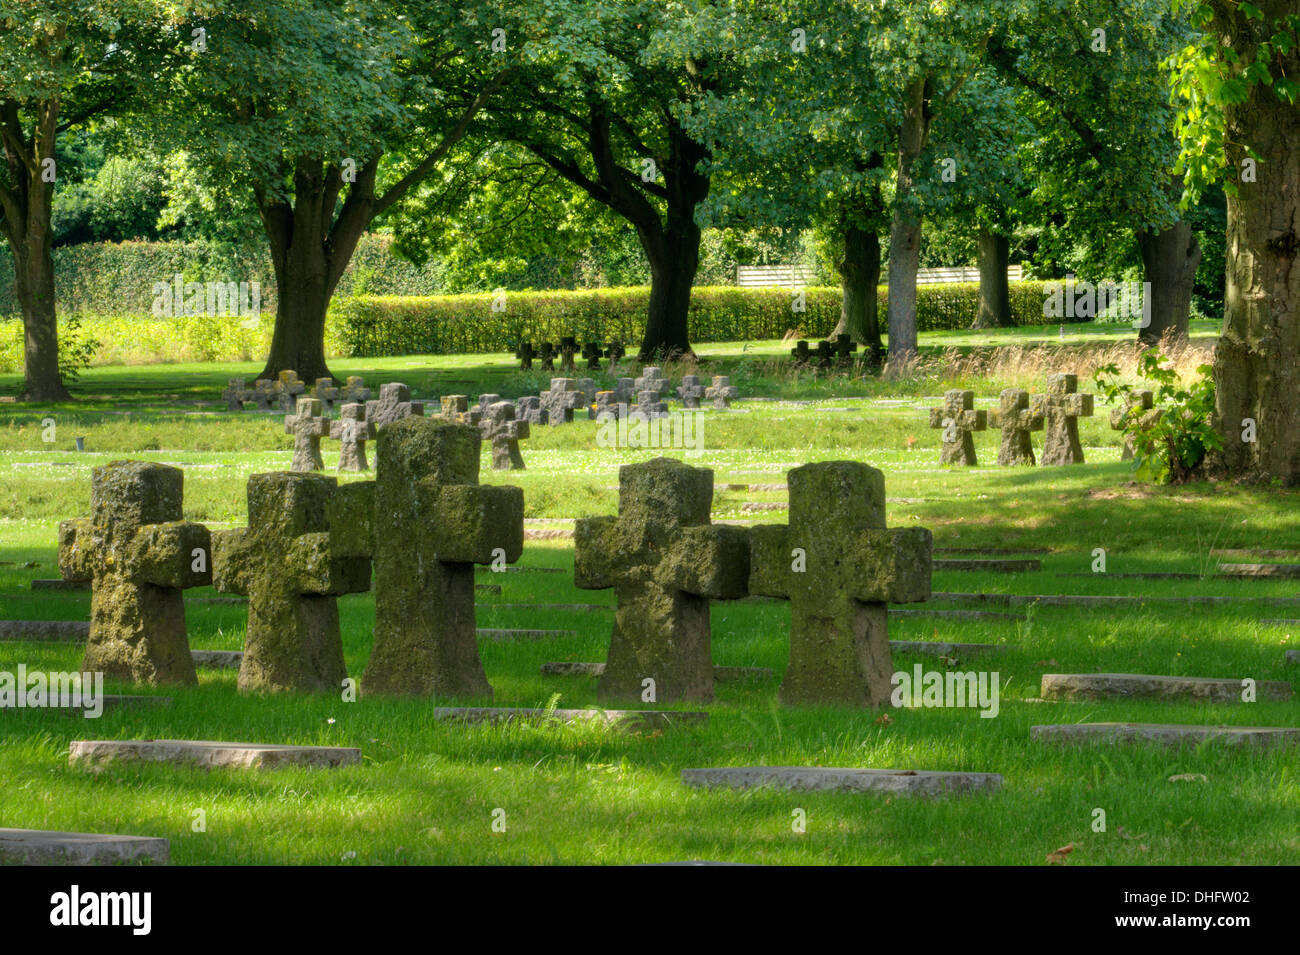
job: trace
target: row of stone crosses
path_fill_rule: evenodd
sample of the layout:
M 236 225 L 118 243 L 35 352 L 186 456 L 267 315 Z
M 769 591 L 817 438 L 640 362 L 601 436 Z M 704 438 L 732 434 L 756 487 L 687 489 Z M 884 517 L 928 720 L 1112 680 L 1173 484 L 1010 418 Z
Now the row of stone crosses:
M 535 348 L 531 341 L 519 341 L 515 351 L 515 358 L 520 360 L 520 370 L 533 370 L 535 360 L 539 365 L 539 370 L 576 372 L 576 362 L 579 357 L 586 362 L 586 369 L 590 371 L 601 371 L 601 358 L 606 359 L 611 370 L 616 368 L 627 353 L 622 343 L 616 340 L 605 345 L 593 339 L 580 346 L 575 336 L 560 337 L 558 347 L 547 340 L 540 343 Z
M 1001 392 L 999 407 L 990 413 L 973 408 L 974 392 L 955 389 L 945 392 L 943 406 L 929 410 L 930 428 L 944 431 L 940 462 L 944 465 L 975 466 L 977 460 L 972 434 L 991 427 L 1002 432 L 997 464 L 1001 466 L 1036 465 L 1030 432 L 1044 431 L 1042 465 L 1050 466 L 1084 463 L 1084 455 L 1078 432 L 1077 418 L 1093 416 L 1093 394 L 1077 393 L 1077 376 L 1072 374 L 1052 374 L 1047 377 L 1046 393 L 1032 396 L 1024 389 L 1006 389 Z M 1122 405 L 1111 410 L 1110 423 L 1112 429 L 1123 430 L 1136 418 L 1149 425 L 1162 411 L 1154 407 L 1154 396 L 1150 390 L 1134 390 L 1127 393 Z M 1126 438 L 1121 458 L 1125 461 L 1134 457 L 1133 439 L 1129 434 Z
M 441 396 L 440 417 L 475 427 L 492 448 L 492 467 L 498 470 L 525 469 L 518 441 L 529 438 L 531 425 L 559 425 L 573 421 L 575 412 L 585 407 L 590 419 L 631 417 L 658 418 L 669 414 L 664 398 L 672 384 L 657 366 L 648 366 L 640 378 L 618 378 L 614 388 L 602 391 L 593 379 L 552 378 L 548 390 L 510 402 L 497 394 L 480 395 L 478 405 L 471 408 L 467 395 Z M 409 387 L 399 382 L 382 384 L 379 399 L 369 399 L 370 391 L 354 376 L 341 388 L 328 378 L 319 379 L 309 394 L 304 394 L 304 385 L 293 371 L 284 371 L 275 382 L 259 380 L 253 392 L 263 398 L 271 395 L 278 404 L 294 398 L 297 404 L 284 420 L 285 433 L 294 436 L 293 472 L 322 471 L 321 439 L 340 440 L 339 472 L 368 471 L 366 447 L 381 427 L 406 417 L 425 415 L 424 402 L 412 399 Z M 685 408 L 701 408 L 701 399 L 711 400 L 715 409 L 724 410 L 739 393 L 726 376 L 714 376 L 712 386 L 704 387 L 696 376 L 687 375 L 676 391 Z M 224 393 L 230 409 L 242 410 L 247 392 L 242 380 L 234 379 Z M 339 405 L 339 417 L 333 421 L 328 416 L 333 405 Z
M 207 585 L 248 598 L 246 642 L 237 684 L 240 691 L 340 692 L 346 677 L 336 597 L 375 588 L 373 647 L 359 687 L 363 694 L 480 698 L 492 695 L 476 643 L 474 567 L 502 568 L 522 555 L 524 500 L 521 488 L 478 484 L 480 434 L 472 427 L 437 417 L 406 417 L 378 431 L 376 478 L 342 484 L 328 475 L 294 472 L 253 474 L 247 484 L 248 527 L 217 530 L 183 519 L 183 471 L 152 462 L 116 461 L 93 471 L 90 515 L 59 524 L 59 567 L 65 579 L 92 582 L 91 623 L 83 668 L 120 683 L 193 685 L 197 679 L 186 632 L 183 589 Z M 781 691 L 783 702 L 887 706 L 893 669 L 887 631 L 887 604 L 929 599 L 932 539 L 926 528 L 886 529 L 884 475 L 859 461 L 813 463 L 789 471 L 789 524 L 746 527 L 710 523 L 714 473 L 667 457 L 621 467 L 618 516 L 578 519 L 575 534 L 575 584 L 584 589 L 614 589 L 617 603 L 606 668 L 597 691 L 601 702 L 707 702 L 714 695 L 709 603 L 757 594 L 788 599 L 792 607 L 789 665 Z

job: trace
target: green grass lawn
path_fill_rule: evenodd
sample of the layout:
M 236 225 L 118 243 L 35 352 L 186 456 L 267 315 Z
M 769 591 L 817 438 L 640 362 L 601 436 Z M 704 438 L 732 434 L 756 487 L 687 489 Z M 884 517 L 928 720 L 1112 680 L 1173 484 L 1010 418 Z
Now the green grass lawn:
M 1155 602 L 1118 608 L 1029 607 L 1023 620 L 892 617 L 892 638 L 995 644 L 1003 651 L 957 659 L 896 655 L 895 668 L 994 670 L 1000 675 L 1000 712 L 989 720 L 974 709 L 858 710 L 778 705 L 777 690 L 788 652 L 789 606 L 775 601 L 714 602 L 712 616 L 714 662 L 773 669 L 771 680 L 719 684 L 708 722 L 640 736 L 592 727 L 469 727 L 431 722 L 428 701 L 237 695 L 234 673 L 202 671 L 197 689 L 172 690 L 169 709 L 108 711 L 99 721 L 37 710 L 0 711 L 0 826 L 168 836 L 177 863 L 619 863 L 702 858 L 767 863 L 1042 864 L 1048 852 L 1074 843 L 1068 864 L 1295 863 L 1300 857 L 1300 785 L 1293 750 L 1245 752 L 1214 743 L 1174 751 L 1149 745 L 1049 747 L 1029 743 L 1029 726 L 1047 722 L 1126 721 L 1296 726 L 1298 704 L 1034 703 L 1043 672 L 1119 671 L 1296 681 L 1283 652 L 1300 645 L 1300 628 L 1259 622 L 1300 612 L 1243 601 L 1207 606 Z M 1297 597 L 1296 581 L 1134 580 L 1113 575 L 1146 571 L 1215 572 L 1214 547 L 1300 548 L 1296 491 L 1215 485 L 1157 488 L 1134 484 L 1102 406 L 1081 427 L 1089 464 L 1057 469 L 996 469 L 996 431 L 976 436 L 981 468 L 943 471 L 926 411 L 941 388 L 840 378 L 797 381 L 784 377 L 742 393 L 832 398 L 818 405 L 741 400 L 736 413 L 707 415 L 702 455 L 672 454 L 715 470 L 714 518 L 783 522 L 786 512 L 746 512 L 746 501 L 784 502 L 784 491 L 745 491 L 728 485 L 784 482 L 787 469 L 812 460 L 859 459 L 885 471 L 890 526 L 929 526 L 939 547 L 1048 547 L 1039 572 L 1012 575 L 935 571 L 935 591 Z M 224 379 L 251 369 L 219 366 L 152 366 L 88 371 L 76 408 L 0 407 L 0 618 L 87 619 L 89 596 L 30 591 L 31 578 L 55 576 L 56 522 L 87 511 L 91 467 L 124 456 L 184 466 L 187 518 L 215 523 L 244 521 L 243 485 L 251 472 L 288 468 L 291 444 L 276 416 L 211 410 Z M 496 705 L 580 707 L 595 704 L 595 679 L 540 676 L 546 661 L 604 661 L 612 612 L 511 610 L 502 604 L 595 603 L 612 607 L 612 594 L 574 588 L 571 540 L 527 541 L 521 566 L 561 568 L 565 573 L 477 574 L 504 592 L 478 598 L 479 626 L 573 630 L 574 635 L 542 641 L 480 642 Z M 682 768 L 756 763 L 1000 772 L 1006 779 L 996 795 L 935 799 L 838 794 L 702 792 L 679 783 Z M 365 762 L 339 771 L 212 772 L 155 766 L 89 772 L 66 765 L 69 740 L 118 737 L 218 739 L 359 746 Z M 597 447 L 595 421 L 535 430 L 522 449 L 529 469 L 508 475 L 483 468 L 483 480 L 524 487 L 527 520 L 616 513 L 618 467 L 656 452 Z M 540 375 L 524 376 L 499 357 L 335 361 L 335 372 L 408 380 L 425 394 L 535 391 Z M 244 607 L 191 603 L 186 611 L 193 648 L 239 649 L 244 636 Z M 363 593 L 339 599 L 348 672 L 361 675 L 370 650 L 374 597 Z M 0 669 L 76 670 L 81 650 L 68 644 L 0 643 Z M 56 418 L 57 440 L 43 443 L 39 418 Z M 1108 574 L 1089 573 L 1098 547 L 1106 549 Z M 977 406 L 990 408 L 1000 382 L 987 381 Z M 708 350 L 717 365 L 743 361 L 735 351 Z M 806 811 L 806 833 L 792 831 L 793 810 Z M 506 832 L 492 830 L 495 809 L 505 810 Z M 1106 811 L 1106 832 L 1091 828 L 1098 807 Z M 337 462 L 337 445 L 325 442 L 327 468 Z M 196 810 L 204 810 L 206 832 L 192 831 Z M 1180 774 L 1204 774 L 1206 781 L 1170 782 Z M 88 451 L 69 450 L 79 434 Z

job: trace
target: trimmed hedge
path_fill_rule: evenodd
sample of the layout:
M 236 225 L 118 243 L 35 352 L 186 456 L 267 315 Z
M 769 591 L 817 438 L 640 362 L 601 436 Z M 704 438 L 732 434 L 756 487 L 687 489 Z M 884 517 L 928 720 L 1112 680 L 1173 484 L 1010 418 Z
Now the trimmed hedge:
M 262 309 L 274 312 L 277 297 L 273 270 L 266 250 L 250 250 L 227 244 L 135 241 L 122 243 L 89 243 L 57 248 L 54 252 L 57 307 L 61 314 L 151 316 L 155 282 L 171 282 L 173 275 L 180 273 L 186 282 L 231 281 L 260 282 Z M 392 254 L 390 236 L 364 235 L 338 286 L 337 294 L 408 295 L 434 295 L 440 290 L 437 265 L 418 268 Z M 18 316 L 20 312 L 15 293 L 13 263 L 6 244 L 0 242 L 0 316 Z
M 330 316 L 341 348 L 354 357 L 375 357 L 406 354 L 455 354 L 511 351 L 520 340 L 557 342 L 561 336 L 574 335 L 579 341 L 619 339 L 629 346 L 639 344 L 643 333 L 649 288 L 632 288 L 508 293 L 500 302 L 490 293 L 450 296 L 336 298 Z M 744 289 L 736 287 L 698 287 L 693 290 L 689 316 L 690 337 L 694 343 L 778 339 L 791 332 L 811 340 L 827 337 L 839 320 L 841 295 L 837 287 L 804 288 L 804 311 L 794 311 L 790 289 Z M 978 282 L 918 286 L 918 330 L 924 331 L 968 329 L 977 314 Z M 1013 318 L 1017 325 L 1042 325 L 1060 322 L 1043 315 L 1045 281 L 1011 282 L 1010 295 Z M 880 323 L 885 324 L 887 288 L 878 288 Z

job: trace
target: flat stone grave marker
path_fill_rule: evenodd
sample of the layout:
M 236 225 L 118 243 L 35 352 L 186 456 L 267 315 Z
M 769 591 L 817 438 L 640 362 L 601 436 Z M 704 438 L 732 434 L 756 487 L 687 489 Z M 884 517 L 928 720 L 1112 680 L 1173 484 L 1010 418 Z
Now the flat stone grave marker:
M 997 790 L 1002 784 L 1002 775 L 994 773 L 901 770 L 896 769 L 766 766 L 683 769 L 684 784 L 704 788 L 727 788 L 747 790 L 763 787 L 797 791 L 835 791 L 878 792 L 899 795 L 935 795 Z
M 1300 625 L 1300 619 L 1282 618 L 1268 618 L 1259 620 L 1259 623 L 1263 624 L 1281 626 L 1289 626 Z
M 142 836 L 4 828 L 0 828 L 0 865 L 26 865 L 30 866 L 75 865 L 169 864 L 170 860 L 170 845 L 168 839 Z
M 238 669 L 242 663 L 243 657 L 243 651 L 196 650 L 192 650 L 191 655 L 196 667 L 202 667 L 212 669 Z
M 1169 745 L 1193 745 L 1212 740 L 1234 745 L 1268 746 L 1300 744 L 1300 727 L 1215 726 L 1182 724 L 1167 724 L 1100 722 L 1031 726 L 1030 740 L 1041 743 L 1132 742 L 1148 742 Z
M 489 608 L 507 610 L 591 612 L 596 611 L 611 611 L 615 609 L 614 605 L 577 603 L 573 604 L 503 604 L 485 604 L 484 606 Z
M 1122 579 L 1203 579 L 1206 575 L 1189 572 L 1134 572 L 1120 573 L 1107 571 L 1103 574 L 1096 574 L 1089 572 L 1058 573 L 1054 576 L 1061 578 L 1075 578 L 1106 577 Z
M 1293 579 L 1300 577 L 1300 564 L 1240 563 L 1221 563 L 1218 568 L 1220 576 L 1229 577 L 1250 577 L 1257 578 L 1264 577 Z
M 1300 650 L 1288 650 L 1286 653 L 1286 661 L 1289 663 L 1300 663 Z
M 480 639 L 485 639 L 498 641 L 552 639 L 576 636 L 576 631 L 563 629 L 513 629 L 491 628 L 476 628 L 476 636 Z
M 1282 549 L 1211 549 L 1209 556 L 1223 558 L 1245 558 L 1294 559 L 1300 560 L 1300 550 Z
M 496 584 L 475 584 L 474 589 L 476 593 L 480 593 L 498 595 L 502 594 L 502 585 Z
M 560 662 L 549 662 L 541 664 L 541 674 L 545 676 L 580 676 L 599 677 L 603 675 L 605 668 L 604 663 L 564 661 Z M 742 667 L 713 665 L 714 679 L 718 682 L 732 682 L 755 679 L 770 679 L 774 672 L 768 667 Z
M 290 766 L 313 768 L 331 768 L 360 764 L 361 749 L 346 747 L 263 744 L 214 741 L 172 740 L 76 740 L 69 745 L 69 765 L 85 765 L 96 768 L 120 761 L 135 761 L 193 765 L 208 769 L 219 768 L 268 769 Z
M 888 614 L 900 616 L 929 616 L 962 619 L 991 619 L 1023 621 L 1028 619 L 1025 615 L 986 611 L 958 610 L 890 609 Z
M 42 621 L 0 620 L 0 641 L 83 642 L 88 638 L 90 625 L 88 621 Z
M 1002 645 L 935 641 L 914 641 L 890 640 L 891 652 L 948 657 L 983 652 L 1005 652 L 1007 648 Z
M 1235 679 L 1112 673 L 1090 674 L 1043 674 L 1040 694 L 1043 699 L 1070 700 L 1147 699 L 1232 703 L 1242 702 L 1243 680 Z M 1283 701 L 1292 699 L 1294 694 L 1290 684 L 1280 681 L 1255 681 L 1257 699 Z
M 1046 554 L 1051 552 L 1050 548 L 1035 547 L 1017 548 L 977 547 L 935 547 L 932 552 L 937 555 L 1009 555 L 1032 554 Z
M 1013 560 L 1001 559 L 935 559 L 931 562 L 933 570 L 963 571 L 1001 573 L 1013 573 L 1036 572 L 1041 569 L 1041 562 L 1036 559 Z
M 565 569 L 559 568 L 509 565 L 499 570 L 494 569 L 489 566 L 476 566 L 475 571 L 481 573 L 566 573 Z
M 499 724 L 517 721 L 552 721 L 566 723 L 589 721 L 632 729 L 660 729 L 669 727 L 676 723 L 703 723 L 708 721 L 708 713 L 688 711 L 561 709 L 473 707 L 438 707 L 433 709 L 433 719 L 440 721 Z
M 31 584 L 31 590 L 83 591 L 89 592 L 91 588 L 91 580 L 43 579 L 32 579 Z

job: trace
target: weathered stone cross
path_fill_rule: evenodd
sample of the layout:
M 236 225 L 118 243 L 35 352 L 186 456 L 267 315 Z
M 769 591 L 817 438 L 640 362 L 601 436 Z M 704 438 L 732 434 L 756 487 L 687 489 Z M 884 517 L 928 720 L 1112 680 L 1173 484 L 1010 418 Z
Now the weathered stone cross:
M 228 380 L 228 386 L 222 393 L 222 397 L 226 400 L 227 410 L 236 411 L 242 411 L 244 402 L 250 400 L 252 396 L 243 379 L 237 378 Z
M 688 375 L 683 378 L 682 384 L 677 388 L 677 393 L 685 408 L 692 409 L 698 409 L 705 391 L 705 387 L 701 385 L 697 376 Z
M 1126 393 L 1122 405 L 1111 410 L 1110 423 L 1111 429 L 1123 431 L 1131 421 L 1145 421 L 1148 412 L 1154 411 L 1154 394 L 1149 390 L 1134 390 Z M 1131 460 L 1134 456 L 1134 443 L 1132 435 L 1126 434 L 1120 460 Z
M 597 341 L 588 341 L 583 347 L 581 355 L 587 362 L 587 370 L 592 371 L 596 371 L 601 369 L 600 360 L 603 354 L 601 344 Z
M 317 379 L 309 394 L 313 397 L 320 400 L 323 411 L 328 414 L 332 410 L 334 402 L 340 400 L 342 396 L 341 389 L 336 386 L 334 379 L 327 377 Z
M 943 407 L 930 409 L 930 429 L 942 429 L 942 440 L 941 465 L 977 465 L 977 460 L 971 432 L 987 430 L 987 416 L 985 410 L 973 410 L 973 392 L 954 389 L 945 392 Z
M 329 438 L 340 441 L 340 457 L 338 470 L 348 472 L 368 471 L 368 465 L 365 448 L 367 441 L 375 437 L 375 428 L 365 417 L 365 405 L 358 402 L 343 405 L 340 411 L 340 418 L 329 425 Z
M 1028 391 L 1020 389 L 1006 389 L 1001 392 L 999 408 L 992 412 L 990 427 L 1001 430 L 1001 439 L 997 463 L 1001 466 L 1035 465 L 1035 461 L 1030 432 L 1043 430 L 1043 418 L 1031 411 Z
M 583 406 L 586 400 L 585 393 L 575 387 L 575 380 L 570 378 L 552 378 L 549 390 L 542 392 L 539 397 L 539 407 L 547 413 L 547 423 L 554 426 L 572 422 L 575 410 Z
M 566 336 L 560 338 L 559 349 L 561 361 L 560 364 L 560 370 L 570 372 L 575 371 L 575 363 L 574 356 L 578 351 L 578 347 L 575 336 Z
M 521 341 L 517 347 L 515 357 L 520 360 L 520 366 L 521 370 L 531 370 L 535 353 L 531 342 L 525 341 Z
M 410 388 L 402 383 L 394 382 L 380 385 L 380 398 L 366 401 L 366 418 L 374 424 L 377 430 L 395 421 L 410 416 L 421 417 L 424 413 L 423 402 L 411 400 Z
M 554 371 L 555 350 L 553 345 L 548 341 L 540 343 L 540 348 L 537 357 L 541 361 L 540 370 L 547 371 Z
M 1093 394 L 1077 392 L 1077 376 L 1073 374 L 1050 374 L 1047 379 L 1047 394 L 1032 396 L 1031 407 L 1034 413 L 1043 417 L 1045 424 L 1044 443 L 1041 462 L 1043 466 L 1084 463 L 1084 454 L 1079 440 L 1077 418 L 1093 416 Z
M 515 419 L 515 405 L 508 401 L 498 401 L 488 406 L 478 425 L 482 438 L 491 443 L 492 455 L 492 469 L 497 470 L 526 469 L 518 445 L 519 440 L 528 438 L 530 433 L 529 423 Z
M 467 395 L 445 395 L 440 398 L 441 417 L 454 422 L 468 425 L 477 426 L 481 413 L 479 408 L 470 409 Z
M 308 472 L 322 469 L 324 466 L 320 451 L 320 439 L 330 434 L 330 420 L 322 414 L 320 399 L 299 397 L 296 414 L 285 417 L 284 432 L 294 436 L 294 453 L 290 470 L 296 472 Z
M 932 536 L 925 528 L 885 529 L 885 479 L 880 471 L 858 462 L 837 461 L 805 465 L 788 472 L 790 525 L 761 525 L 751 528 L 751 567 L 749 585 L 750 593 L 785 598 L 791 602 L 790 660 L 780 694 L 783 703 L 831 703 L 877 707 L 889 704 L 893 668 L 887 629 L 887 603 L 925 601 L 930 594 Z
M 730 385 L 729 376 L 713 376 L 711 385 L 705 392 L 705 397 L 713 401 L 713 407 L 717 410 L 725 410 L 729 408 L 730 401 L 738 397 L 738 387 Z
M 342 594 L 367 591 L 370 587 L 371 517 L 374 495 L 374 482 L 353 482 L 340 486 L 335 478 L 316 474 L 276 472 L 251 475 L 247 484 L 248 526 L 213 533 L 213 581 L 218 591 L 248 595 L 249 604 L 245 651 L 238 677 L 239 691 L 339 691 L 346 676 L 336 597 Z
M 477 649 L 474 596 L 474 564 L 503 564 L 517 560 L 523 549 L 523 492 L 517 487 L 479 485 L 480 438 L 476 429 L 440 419 L 410 417 L 379 431 L 375 507 L 376 616 L 373 650 L 361 684 L 364 693 L 483 698 L 492 694 Z
M 299 379 L 297 373 L 292 370 L 283 370 L 279 374 L 274 386 L 279 400 L 281 410 L 289 413 L 294 410 L 297 397 L 306 391 L 306 384 Z
M 58 564 L 65 579 L 92 579 L 90 630 L 82 670 L 103 673 L 108 680 L 149 684 L 196 684 L 197 680 L 187 638 L 182 589 L 211 584 L 211 546 L 208 528 L 182 519 L 183 473 L 179 468 L 137 461 L 118 461 L 93 469 L 90 516 L 60 523 Z
M 600 701 L 674 702 L 684 700 L 708 702 L 713 696 L 709 601 L 744 597 L 749 570 L 749 546 L 744 528 L 710 524 L 714 472 L 664 457 L 621 467 L 619 516 L 578 519 L 575 532 L 575 584 L 584 589 L 615 588 L 617 607 L 606 667 L 597 688 Z
M 621 361 L 626 353 L 625 349 L 621 342 L 617 341 L 613 341 L 609 345 L 604 354 L 609 361 L 609 367 L 612 372 Z
M 645 391 L 654 391 L 657 398 L 661 398 L 671 387 L 671 381 L 663 375 L 660 366 L 649 366 L 642 369 L 642 377 L 634 379 L 634 389 L 638 396 Z

